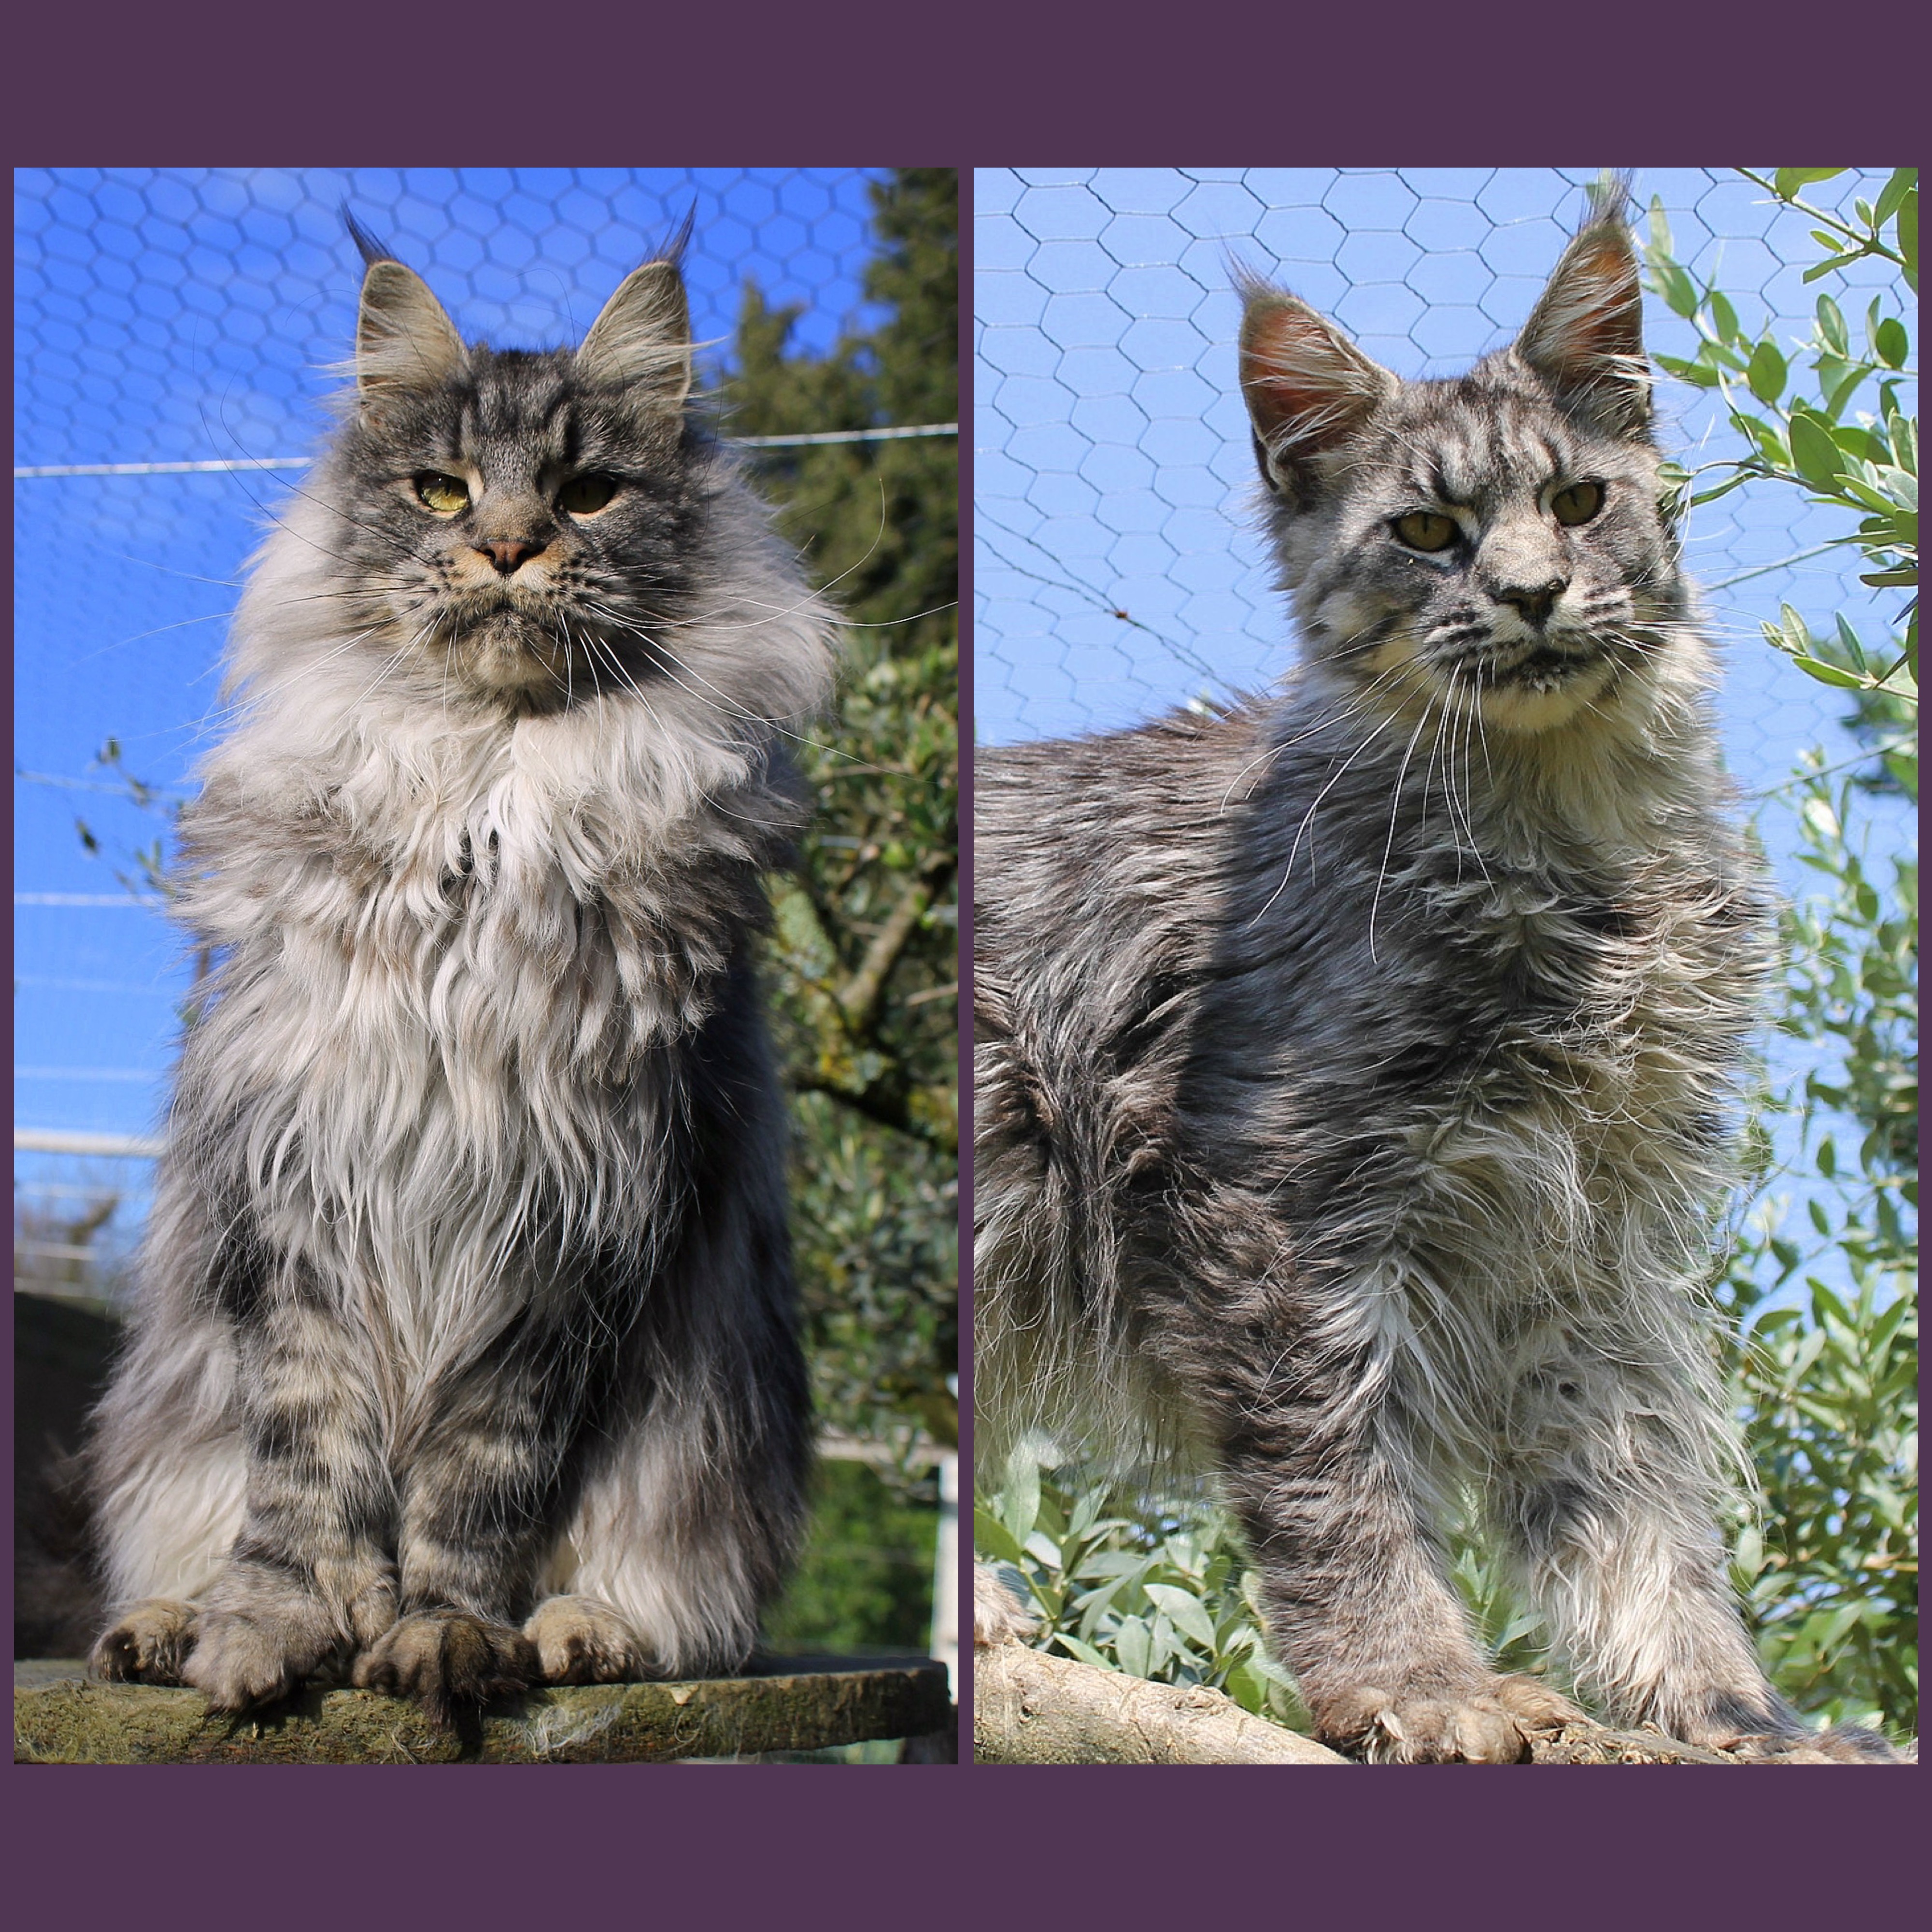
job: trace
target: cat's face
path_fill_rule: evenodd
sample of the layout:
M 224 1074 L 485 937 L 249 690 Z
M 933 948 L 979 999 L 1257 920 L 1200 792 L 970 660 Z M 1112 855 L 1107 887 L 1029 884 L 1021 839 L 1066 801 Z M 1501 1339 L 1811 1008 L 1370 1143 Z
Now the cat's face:
M 371 626 L 376 646 L 428 660 L 459 690 L 550 706 L 615 682 L 640 685 L 659 673 L 650 634 L 676 622 L 704 502 L 685 430 L 691 349 L 683 290 L 674 264 L 650 263 L 626 280 L 576 352 L 524 352 L 465 345 L 424 284 L 398 263 L 377 260 L 368 270 L 358 328 L 356 406 L 333 454 L 324 484 L 339 500 L 342 572 L 358 621 Z
M 1650 437 L 1634 262 L 1622 222 L 1596 223 L 1573 243 L 1518 343 L 1455 381 L 1406 383 L 1371 363 L 1312 310 L 1278 291 L 1251 284 L 1243 335 L 1243 376 L 1285 577 L 1294 592 L 1306 644 L 1372 711 L 1534 733 L 1612 710 L 1666 651 L 1683 604 L 1672 535 L 1658 512 L 1658 454 Z

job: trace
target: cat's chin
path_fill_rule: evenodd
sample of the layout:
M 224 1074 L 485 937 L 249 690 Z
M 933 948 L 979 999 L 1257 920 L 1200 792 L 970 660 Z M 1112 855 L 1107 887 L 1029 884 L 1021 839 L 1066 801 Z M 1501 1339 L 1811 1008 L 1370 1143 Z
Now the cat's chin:
M 464 681 L 483 692 L 527 701 L 538 698 L 562 700 L 571 682 L 567 650 L 548 638 L 520 626 L 495 626 L 462 637 L 451 648 L 453 664 Z
M 1499 682 L 1482 688 L 1478 702 L 1484 722 L 1505 730 L 1528 735 L 1549 732 L 1571 724 L 1600 698 L 1612 680 L 1612 667 L 1606 662 L 1582 665 L 1558 680 Z

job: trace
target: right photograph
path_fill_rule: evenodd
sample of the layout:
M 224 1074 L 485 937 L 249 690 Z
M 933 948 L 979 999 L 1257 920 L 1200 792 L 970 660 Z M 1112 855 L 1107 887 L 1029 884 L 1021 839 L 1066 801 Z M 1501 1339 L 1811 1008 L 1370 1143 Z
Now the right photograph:
M 1912 169 L 982 170 L 975 172 L 973 784 L 974 1747 L 980 1763 L 1883 1763 L 1916 1761 L 1916 172 Z

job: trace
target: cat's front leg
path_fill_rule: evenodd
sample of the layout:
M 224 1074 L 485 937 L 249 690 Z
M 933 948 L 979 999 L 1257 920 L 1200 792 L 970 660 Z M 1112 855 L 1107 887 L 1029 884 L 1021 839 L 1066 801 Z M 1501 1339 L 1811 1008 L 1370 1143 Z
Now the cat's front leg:
M 1546 1352 L 1519 1378 L 1491 1502 L 1493 1521 L 1531 1595 L 1550 1621 L 1553 1648 L 1581 1690 L 1616 1724 L 1654 1725 L 1673 1738 L 1753 1760 L 1854 1763 L 1901 1761 L 1883 1738 L 1850 1726 L 1820 1732 L 1806 1725 L 1767 1681 L 1730 1581 L 1718 1521 L 1726 1425 L 1720 1399 L 1702 1370 L 1702 1337 L 1678 1316 L 1678 1349 L 1659 1349 L 1672 1331 L 1661 1309 L 1650 1332 L 1570 1337 L 1568 1346 Z
M 1528 1759 L 1532 1738 L 1582 1714 L 1536 1679 L 1498 1676 L 1480 1652 L 1447 1570 L 1427 1502 L 1429 1484 L 1388 1391 L 1383 1366 L 1366 1352 L 1327 1346 L 1308 1325 L 1214 1322 L 1192 1351 L 1195 1385 L 1214 1423 L 1224 1486 L 1250 1538 L 1276 1651 L 1292 1672 L 1322 1740 L 1358 1757 L 1380 1762 L 1518 1762 Z
M 357 1686 L 416 1699 L 438 1719 L 530 1687 L 542 1676 L 537 1645 L 524 1633 L 566 1502 L 582 1412 L 609 1373 L 608 1331 L 585 1318 L 575 1327 L 528 1309 L 476 1359 L 446 1378 L 428 1396 L 428 1420 L 398 1470 L 401 1493 L 398 1555 L 400 1598 L 398 1620 L 356 1659 L 352 1680 Z
M 180 1669 L 181 1681 L 203 1692 L 214 1711 L 238 1712 L 287 1696 L 311 1676 L 336 1675 L 357 1648 L 375 1642 L 396 1613 L 393 1574 L 383 1546 L 393 1503 L 368 1366 L 339 1312 L 296 1270 L 279 1281 L 261 1283 L 238 1312 L 238 1390 L 248 1456 L 247 1504 L 242 1527 L 218 1577 L 196 1609 L 193 1646 Z

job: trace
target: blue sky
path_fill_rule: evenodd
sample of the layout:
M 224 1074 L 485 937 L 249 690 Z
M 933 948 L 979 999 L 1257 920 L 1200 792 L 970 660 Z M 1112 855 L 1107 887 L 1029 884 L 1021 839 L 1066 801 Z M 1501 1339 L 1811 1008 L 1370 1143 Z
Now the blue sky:
M 1261 268 L 1340 320 L 1375 358 L 1407 376 L 1450 374 L 1514 336 L 1574 226 L 1594 169 L 1534 170 L 978 170 L 975 176 L 975 717 L 986 742 L 1122 724 L 1195 693 L 1264 686 L 1286 667 L 1288 629 L 1246 514 L 1252 464 L 1232 367 L 1238 309 L 1227 274 L 1231 256 Z M 1815 615 L 1874 604 L 1843 552 L 1710 590 L 1714 628 L 1736 647 L 1724 715 L 1732 765 L 1747 787 L 1782 780 L 1803 744 L 1838 744 L 1833 695 L 1762 650 L 1756 624 L 1786 599 Z M 1813 252 L 1800 218 L 1766 209 L 1761 192 L 1717 170 L 1637 170 L 1637 199 L 1662 198 L 1680 256 L 1738 295 L 1748 326 L 1755 301 L 1795 337 L 1808 327 L 1815 294 L 1799 278 Z M 1688 538 L 1694 570 L 1709 587 L 1806 548 L 1840 527 L 1776 488 L 1740 492 L 1701 512 Z M 1684 453 L 1727 454 L 1707 394 L 1670 384 L 1660 394 L 1666 440 Z M 1652 301 L 1646 326 L 1652 350 L 1687 353 L 1689 327 Z
M 541 346 L 577 340 L 617 283 L 694 208 L 694 232 L 686 262 L 695 334 L 720 367 L 747 278 L 773 303 L 802 305 L 794 340 L 820 350 L 864 314 L 859 278 L 871 251 L 866 173 L 851 170 L 70 170 L 16 173 L 16 466 L 304 456 L 326 429 L 322 402 L 350 344 L 361 264 L 338 212 L 341 202 L 427 279 L 464 332 L 502 345 Z M 160 826 L 125 800 L 96 762 L 105 740 L 117 740 L 129 772 L 178 794 L 218 720 L 218 661 L 242 562 L 293 478 L 287 472 L 16 479 L 16 1124 L 138 1135 L 155 1126 L 187 976 L 172 929 L 120 888 L 114 875 Z M 16 1180 L 85 1186 L 106 1170 L 60 1157 L 16 1154 Z M 75 829 L 84 818 L 104 849 L 90 858 Z M 146 1174 L 139 1165 L 116 1177 L 139 1193 Z M 48 904 L 48 894 L 88 896 L 102 903 Z

